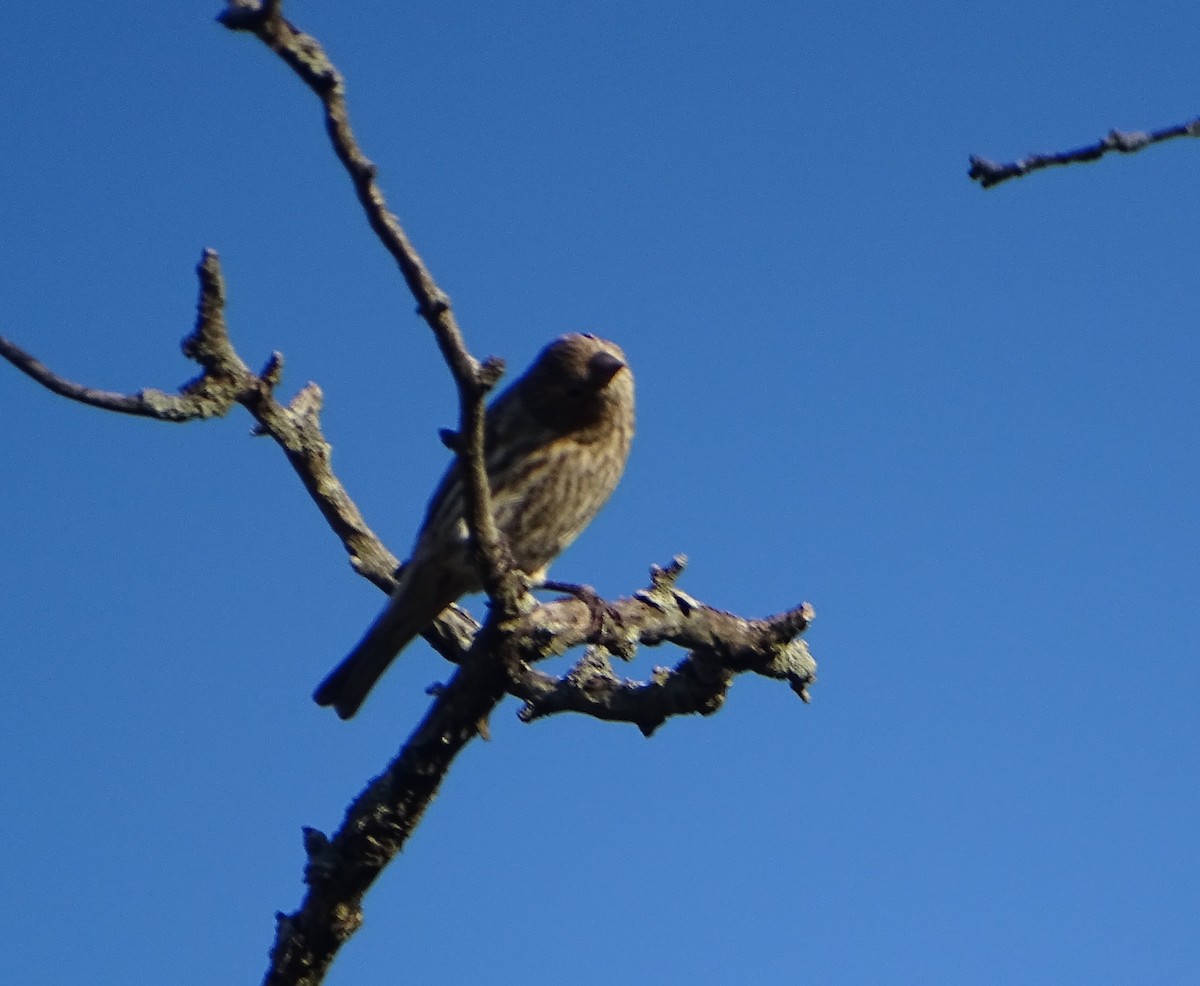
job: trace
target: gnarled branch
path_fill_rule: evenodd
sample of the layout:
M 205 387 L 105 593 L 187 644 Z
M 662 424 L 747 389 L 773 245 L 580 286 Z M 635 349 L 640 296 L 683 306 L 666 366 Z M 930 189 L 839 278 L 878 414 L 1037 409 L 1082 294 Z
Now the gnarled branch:
M 202 373 L 179 388 L 176 396 L 148 388 L 131 395 L 96 390 L 58 376 L 11 341 L 0 339 L 0 355 L 55 393 L 92 406 L 176 423 L 223 416 L 237 403 L 246 408 L 258 423 L 254 434 L 268 435 L 280 446 L 315 503 L 348 552 L 354 569 L 384 590 L 392 589 L 397 560 L 376 536 L 330 467 L 331 448 L 318 423 L 323 396 L 319 387 L 310 381 L 286 407 L 273 394 L 282 376 L 283 356 L 275 351 L 259 374 L 254 373 L 237 353 L 230 340 L 224 318 L 225 288 L 217 252 L 207 249 L 197 269 L 200 285 L 195 328 L 182 342 L 183 354 L 201 365 Z
M 720 708 L 735 675 L 748 672 L 787 681 L 799 697 L 809 702 L 808 686 L 815 681 L 816 664 L 799 638 L 815 615 L 807 602 L 784 613 L 761 620 L 750 620 L 701 604 L 675 586 L 686 560 L 678 556 L 669 567 L 652 569 L 652 586 L 626 599 L 604 604 L 606 618 L 599 625 L 587 600 L 565 599 L 541 606 L 509 628 L 514 647 L 506 654 L 510 693 L 526 701 L 519 718 L 528 722 L 567 710 L 606 720 L 631 722 L 648 737 L 671 716 L 697 713 L 709 716 Z M 639 643 L 651 646 L 670 642 L 690 651 L 673 669 L 656 668 L 650 682 L 627 681 L 616 675 L 606 655 L 613 654 L 628 660 Z M 585 643 L 590 647 L 579 663 L 561 678 L 534 669 L 530 664 Z
M 717 711 L 735 674 L 750 672 L 788 681 L 799 697 L 808 702 L 807 687 L 815 681 L 815 663 L 799 637 L 814 616 L 808 604 L 763 620 L 747 620 L 701 604 L 676 587 L 685 562 L 679 557 L 667 568 L 653 568 L 650 587 L 610 604 L 597 599 L 567 598 L 546 603 L 508 623 L 489 618 L 466 659 L 447 683 L 434 689 L 435 702 L 393 763 L 354 800 L 337 832 L 330 837 L 310 828 L 305 831 L 307 893 L 297 912 L 280 916 L 266 984 L 318 983 L 338 949 L 362 924 L 362 897 L 412 832 L 457 753 L 478 732 L 506 691 L 526 700 L 520 715 L 525 722 L 571 710 L 607 720 L 633 722 L 648 736 L 670 716 Z M 631 656 L 637 644 L 655 645 L 670 642 L 691 650 L 673 669 L 656 669 L 650 683 L 624 681 L 614 674 L 603 655 L 608 652 Z M 530 665 L 584 643 L 591 645 L 581 662 L 562 679 L 536 670 Z M 596 621 L 596 607 L 602 607 L 608 618 Z

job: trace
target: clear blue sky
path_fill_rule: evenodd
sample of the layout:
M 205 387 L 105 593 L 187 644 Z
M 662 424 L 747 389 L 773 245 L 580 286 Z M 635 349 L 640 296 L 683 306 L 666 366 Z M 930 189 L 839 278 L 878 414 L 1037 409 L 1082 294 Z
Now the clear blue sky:
M 777 683 L 742 679 L 717 717 L 673 721 L 648 743 L 633 728 L 565 717 L 523 727 L 510 701 L 460 761 L 409 848 L 367 898 L 367 925 L 337 961 L 329 983 L 822 983 L 1114 984 L 1188 981 L 1200 964 L 1195 613 L 1200 574 L 1196 289 L 1200 144 L 1188 141 L 981 191 L 964 177 L 969 152 L 1002 159 L 1195 116 L 1200 7 L 1184 2 L 815 5 L 786 2 L 337 4 L 289 3 L 292 19 L 320 37 L 347 77 L 354 123 L 392 204 L 455 305 L 475 352 L 503 354 L 516 369 L 559 332 L 593 329 L 622 343 L 638 376 L 640 429 L 624 485 L 554 573 L 617 596 L 642 586 L 649 565 L 687 552 L 686 590 L 713 605 L 758 616 L 810 599 L 819 615 L 808 637 L 822 674 L 807 708 Z M 348 801 L 400 745 L 447 668 L 423 645 L 405 656 L 352 724 L 311 705 L 310 690 L 371 619 L 383 597 L 357 577 L 273 444 L 248 437 L 249 417 L 181 427 L 119 417 L 62 401 L 0 365 L 4 506 L 0 514 L 1 790 L 7 851 L 0 875 L 5 981 L 24 984 L 257 983 L 278 911 L 300 901 L 301 825 L 335 828 Z M 193 321 L 196 261 L 206 245 L 224 258 L 233 339 L 252 365 L 284 351 L 287 393 L 318 380 L 339 475 L 395 553 L 404 554 L 447 454 L 435 434 L 455 418 L 449 379 L 398 275 L 370 234 L 324 136 L 315 99 L 257 42 L 214 25 L 217 3 L 11 5 L 0 72 L 0 329 L 66 375 L 106 389 L 173 388 L 196 372 L 177 352 Z M 633 675 L 680 655 L 644 651 Z

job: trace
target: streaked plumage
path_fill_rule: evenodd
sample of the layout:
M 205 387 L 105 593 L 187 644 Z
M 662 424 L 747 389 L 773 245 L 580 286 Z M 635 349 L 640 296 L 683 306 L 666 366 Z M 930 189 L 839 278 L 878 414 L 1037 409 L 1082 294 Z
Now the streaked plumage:
M 632 375 L 619 346 L 589 334 L 568 334 L 547 345 L 527 371 L 493 402 L 486 415 L 485 457 L 495 519 L 517 566 L 534 580 L 542 579 L 549 563 L 579 535 L 611 495 L 622 474 L 634 432 L 634 392 Z M 393 659 L 451 603 L 482 588 L 471 553 L 463 514 L 464 492 L 457 458 L 447 471 L 432 498 L 410 559 L 398 572 L 398 584 L 386 607 L 351 653 L 320 684 L 313 696 L 317 704 L 333 706 L 342 719 L 351 718 Z

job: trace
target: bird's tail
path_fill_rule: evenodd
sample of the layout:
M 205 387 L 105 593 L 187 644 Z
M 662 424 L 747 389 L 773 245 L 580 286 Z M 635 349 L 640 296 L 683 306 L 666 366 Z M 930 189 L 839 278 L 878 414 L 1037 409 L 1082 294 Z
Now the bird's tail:
M 437 592 L 431 599 L 427 581 L 420 578 L 414 586 L 406 571 L 401 576 L 401 582 L 388 604 L 347 657 L 332 670 L 315 690 L 313 697 L 317 705 L 333 707 L 340 718 L 349 719 L 358 711 L 372 688 L 398 654 L 423 630 L 428 626 L 454 597 L 447 601 Z

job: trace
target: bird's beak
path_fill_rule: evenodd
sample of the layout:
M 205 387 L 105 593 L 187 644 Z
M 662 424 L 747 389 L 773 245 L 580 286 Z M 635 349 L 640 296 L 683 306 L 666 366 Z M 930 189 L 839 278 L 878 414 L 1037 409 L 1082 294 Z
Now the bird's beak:
M 589 374 L 592 382 L 598 390 L 604 388 L 620 370 L 627 365 L 619 358 L 607 352 L 600 352 L 591 358 L 589 362 Z

